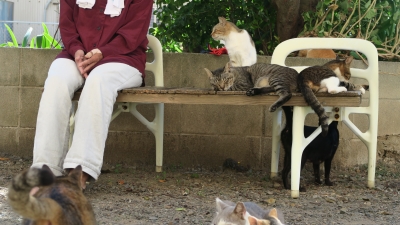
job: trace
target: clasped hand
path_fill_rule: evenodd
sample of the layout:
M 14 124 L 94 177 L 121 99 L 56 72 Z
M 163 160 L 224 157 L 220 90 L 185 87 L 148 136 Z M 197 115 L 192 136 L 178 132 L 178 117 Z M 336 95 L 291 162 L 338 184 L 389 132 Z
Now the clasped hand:
M 83 50 L 77 50 L 75 54 L 75 62 L 80 73 L 85 79 L 88 77 L 88 72 L 93 68 L 96 63 L 100 61 L 103 57 L 102 53 L 99 51 L 95 53 L 93 53 L 93 51 L 88 52 L 86 55 L 84 54 Z

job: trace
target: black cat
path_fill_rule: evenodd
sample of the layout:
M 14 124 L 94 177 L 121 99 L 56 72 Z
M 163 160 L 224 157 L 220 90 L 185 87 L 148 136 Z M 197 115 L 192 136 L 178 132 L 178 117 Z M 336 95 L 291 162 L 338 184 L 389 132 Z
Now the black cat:
M 333 184 L 330 180 L 331 163 L 339 144 L 339 132 L 337 128 L 338 121 L 334 121 L 329 125 L 327 134 L 325 137 L 320 134 L 304 149 L 301 162 L 301 170 L 303 169 L 306 162 L 310 160 L 313 164 L 315 183 L 322 184 L 320 177 L 320 163 L 324 162 L 325 172 L 325 185 L 332 186 Z M 288 175 L 291 169 L 291 160 L 292 136 L 292 128 L 293 116 L 292 107 L 288 106 L 283 106 L 282 108 L 285 113 L 286 121 L 285 128 L 281 132 L 281 141 L 285 152 L 284 161 L 284 167 L 282 171 L 282 178 L 285 189 L 290 189 L 288 182 Z M 313 133 L 317 128 L 317 127 L 304 126 L 304 134 L 306 138 Z M 300 191 L 305 191 L 305 187 L 301 187 Z

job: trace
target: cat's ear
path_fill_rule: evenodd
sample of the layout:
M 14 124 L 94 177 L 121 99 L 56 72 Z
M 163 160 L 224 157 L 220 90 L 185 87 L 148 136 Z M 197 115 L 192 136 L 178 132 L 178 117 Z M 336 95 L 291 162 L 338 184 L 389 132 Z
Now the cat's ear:
M 44 170 L 50 172 L 52 175 L 53 173 L 49 167 L 45 164 L 42 166 L 42 170 Z
M 236 205 L 235 210 L 234 208 L 234 213 L 238 215 L 241 219 L 244 219 L 244 215 L 246 214 L 246 209 L 243 203 L 242 202 L 238 202 Z
M 353 60 L 354 59 L 353 56 L 349 56 L 345 58 L 345 62 L 346 64 L 350 64 Z
M 48 166 L 44 164 L 40 172 L 40 184 L 43 185 L 49 185 L 54 182 L 55 176 L 54 174 Z
M 81 184 L 82 171 L 82 166 L 80 165 L 79 164 L 76 168 L 71 171 L 70 172 L 68 175 L 70 177 L 74 180 L 78 181 L 79 184 Z
M 214 75 L 213 74 L 209 69 L 205 68 L 204 69 L 209 78 L 212 78 Z
M 268 215 L 272 217 L 273 217 L 277 218 L 278 216 L 276 208 L 272 208 L 274 209 L 271 209 Z
M 230 61 L 226 63 L 224 70 L 224 72 L 229 72 L 232 65 Z
M 218 198 L 216 198 L 216 206 L 217 212 L 222 212 L 225 208 L 229 206 L 229 205 L 220 199 Z
M 226 24 L 227 20 L 223 17 L 218 17 L 219 21 L 220 24 L 224 26 Z
M 258 223 L 257 219 L 255 217 L 251 216 L 249 216 L 248 219 L 249 225 L 257 225 Z

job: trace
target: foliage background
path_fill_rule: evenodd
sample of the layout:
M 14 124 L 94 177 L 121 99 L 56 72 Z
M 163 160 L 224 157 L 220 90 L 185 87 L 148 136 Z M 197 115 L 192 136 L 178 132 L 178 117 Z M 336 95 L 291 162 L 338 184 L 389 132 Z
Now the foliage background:
M 151 30 L 152 34 L 159 38 L 163 45 L 164 51 L 177 52 L 200 52 L 206 49 L 208 44 L 214 47 L 219 45 L 210 36 L 213 26 L 218 23 L 217 16 L 223 16 L 241 28 L 247 30 L 254 40 L 258 54 L 271 55 L 274 49 L 281 39 L 277 33 L 277 12 L 276 1 L 272 0 L 165 0 L 155 0 L 159 9 L 154 12 L 161 23 Z M 292 20 L 298 20 L 303 28 L 296 36 L 342 37 L 361 38 L 372 41 L 377 46 L 381 59 L 400 60 L 400 42 L 399 38 L 400 20 L 400 0 L 319 0 L 313 10 L 300 12 L 302 17 L 297 19 L 295 12 L 288 15 L 294 14 Z M 302 0 L 292 1 L 302 4 Z
M 209 43 L 213 47 L 217 47 L 219 42 L 214 41 L 210 36 L 214 25 L 218 23 L 218 16 L 222 16 L 235 23 L 239 27 L 248 31 L 253 38 L 259 54 L 271 54 L 278 41 L 275 32 L 275 24 L 276 12 L 271 5 L 270 1 L 252 0 L 242 1 L 244 0 L 229 0 L 225 1 L 217 0 L 155 0 L 158 7 L 155 14 L 161 23 L 151 30 L 152 34 L 159 38 L 163 44 L 165 51 L 177 52 L 181 42 L 183 52 L 200 52 L 206 49 Z

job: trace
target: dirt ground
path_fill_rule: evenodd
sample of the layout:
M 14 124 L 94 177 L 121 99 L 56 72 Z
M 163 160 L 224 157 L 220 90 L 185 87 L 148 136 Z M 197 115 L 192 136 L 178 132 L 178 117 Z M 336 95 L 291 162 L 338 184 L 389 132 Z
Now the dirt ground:
M 228 170 L 222 171 L 208 171 L 195 168 L 189 170 L 176 167 L 165 168 L 164 173 L 155 173 L 152 168 L 143 169 L 125 165 L 106 165 L 103 173 L 98 181 L 91 184 L 85 194 L 90 200 L 94 208 L 98 224 L 116 225 L 141 224 L 169 225 L 182 224 L 210 224 L 215 212 L 215 198 L 227 199 L 235 202 L 240 201 L 252 201 L 265 208 L 276 207 L 283 211 L 286 223 L 291 225 L 314 224 L 400 224 L 400 171 L 398 166 L 378 163 L 376 177 L 376 187 L 372 189 L 366 187 L 366 165 L 344 170 L 333 169 L 331 176 L 336 185 L 332 187 L 315 185 L 313 181 L 311 167 L 306 167 L 302 174 L 302 184 L 307 187 L 307 192 L 301 193 L 299 199 L 291 199 L 289 190 L 284 190 L 280 179 L 270 179 L 266 172 L 250 171 L 243 173 Z M 31 161 L 11 156 L 0 155 L 0 225 L 7 225 L 21 224 L 21 218 L 13 212 L 7 203 L 7 188 L 13 175 L 30 166 Z

